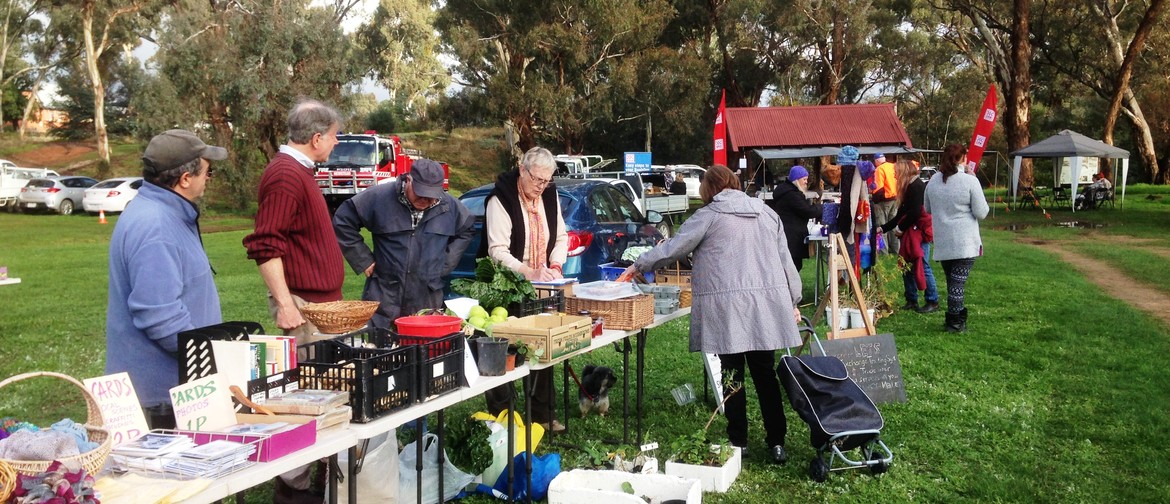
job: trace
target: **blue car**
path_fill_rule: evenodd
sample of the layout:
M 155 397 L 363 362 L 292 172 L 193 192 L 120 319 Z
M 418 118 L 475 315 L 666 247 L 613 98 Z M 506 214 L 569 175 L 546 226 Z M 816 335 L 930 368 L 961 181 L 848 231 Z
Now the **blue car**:
M 663 238 L 654 225 L 663 219 L 657 212 L 651 211 L 645 217 L 627 196 L 606 182 L 594 180 L 555 179 L 562 213 L 568 232 L 568 258 L 563 267 L 564 277 L 576 277 L 581 283 L 602 279 L 599 265 L 615 261 L 613 255 L 618 254 L 629 244 L 653 245 Z M 463 194 L 460 199 L 476 217 L 475 226 L 475 237 L 446 283 L 458 278 L 475 278 L 475 262 L 480 240 L 484 238 L 485 199 L 494 187 L 494 183 L 473 189 Z

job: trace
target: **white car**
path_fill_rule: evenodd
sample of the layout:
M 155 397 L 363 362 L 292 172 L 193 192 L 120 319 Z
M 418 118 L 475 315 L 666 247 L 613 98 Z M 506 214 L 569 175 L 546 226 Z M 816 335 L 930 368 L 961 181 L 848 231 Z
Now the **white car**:
M 143 177 L 122 177 L 103 181 L 86 190 L 83 200 L 84 211 L 91 213 L 96 213 L 100 211 L 111 212 L 123 212 L 128 204 L 136 195 L 143 182 Z

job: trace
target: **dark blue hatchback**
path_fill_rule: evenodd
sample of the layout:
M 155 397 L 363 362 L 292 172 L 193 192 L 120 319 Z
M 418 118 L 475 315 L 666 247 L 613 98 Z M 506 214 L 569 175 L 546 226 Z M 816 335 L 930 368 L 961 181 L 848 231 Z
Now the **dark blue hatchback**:
M 563 267 L 564 277 L 575 277 L 582 282 L 601 280 L 601 272 L 598 266 L 615 260 L 613 255 L 620 254 L 627 244 L 642 244 L 653 245 L 663 238 L 650 220 L 661 220 L 661 216 L 651 210 L 649 219 L 641 213 L 629 198 L 604 180 L 555 179 L 562 213 L 568 232 L 568 258 Z M 473 278 L 479 242 L 483 237 L 485 201 L 495 184 L 489 184 L 466 192 L 459 198 L 475 216 L 475 237 L 447 281 L 457 278 Z

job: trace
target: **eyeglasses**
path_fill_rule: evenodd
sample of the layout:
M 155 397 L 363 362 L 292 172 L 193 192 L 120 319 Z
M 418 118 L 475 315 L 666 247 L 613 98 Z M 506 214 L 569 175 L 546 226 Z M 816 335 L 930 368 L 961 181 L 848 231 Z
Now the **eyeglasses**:
M 540 178 L 535 176 L 529 168 L 525 168 L 525 170 L 533 181 L 536 186 L 541 187 L 546 186 L 551 183 L 552 179 L 550 178 L 546 179 Z

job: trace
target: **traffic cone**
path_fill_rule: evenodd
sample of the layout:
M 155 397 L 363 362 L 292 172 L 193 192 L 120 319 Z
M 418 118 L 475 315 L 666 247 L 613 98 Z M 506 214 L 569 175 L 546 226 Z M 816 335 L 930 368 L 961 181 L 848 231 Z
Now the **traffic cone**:
M 106 216 L 105 215 L 104 210 L 99 210 L 99 224 L 107 224 Z

